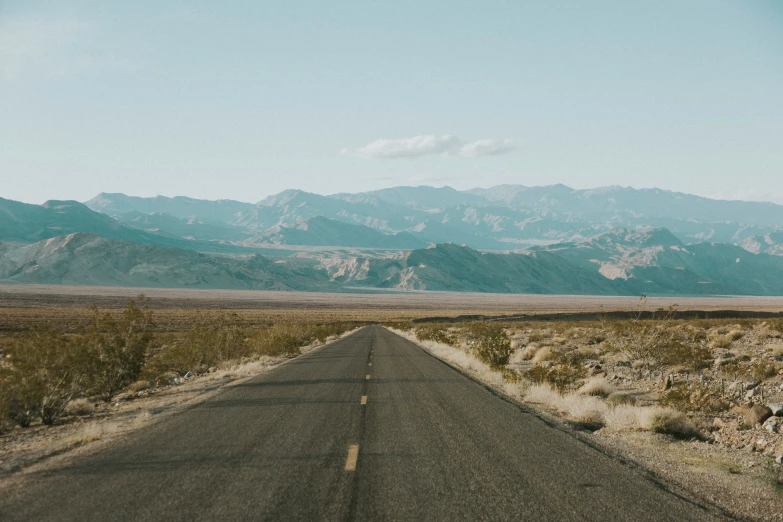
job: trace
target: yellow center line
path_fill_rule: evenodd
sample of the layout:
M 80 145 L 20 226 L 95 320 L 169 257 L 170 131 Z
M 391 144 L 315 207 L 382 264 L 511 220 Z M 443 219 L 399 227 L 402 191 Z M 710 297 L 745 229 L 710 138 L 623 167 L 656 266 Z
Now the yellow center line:
M 370 379 L 370 375 L 368 373 L 366 376 L 366 380 L 369 380 Z
M 358 458 L 358 454 L 359 444 L 351 444 L 348 449 L 348 454 L 345 466 L 345 471 L 355 471 L 357 463 Z
M 361 397 L 360 405 L 366 405 L 367 403 L 367 395 Z

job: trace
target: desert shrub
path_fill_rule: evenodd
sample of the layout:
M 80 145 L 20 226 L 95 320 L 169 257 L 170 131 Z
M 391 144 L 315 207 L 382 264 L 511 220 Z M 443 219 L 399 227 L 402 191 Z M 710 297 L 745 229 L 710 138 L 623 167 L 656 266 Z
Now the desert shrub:
M 656 354 L 655 359 L 663 364 L 683 366 L 695 370 L 708 367 L 712 357 L 711 349 L 701 344 L 691 343 L 685 343 L 675 339 L 669 339 L 668 342 L 661 346 L 660 353 Z
M 11 413 L 11 386 L 7 368 L 3 364 L 0 359 L 0 435 L 10 427 Z
M 750 375 L 757 381 L 762 381 L 776 375 L 775 363 L 769 361 L 760 359 L 753 362 L 750 367 L 749 370 Z
M 575 351 L 573 352 L 558 352 L 554 359 L 544 364 L 537 364 L 532 368 L 526 372 L 527 378 L 536 384 L 547 384 L 562 392 L 574 388 L 576 384 L 585 378 L 587 371 L 583 364 L 584 356 Z
M 607 398 L 608 403 L 613 406 L 621 406 L 625 405 L 632 406 L 636 404 L 636 398 L 632 395 L 627 393 L 619 392 L 614 392 L 609 394 Z
M 150 364 L 156 374 L 162 374 L 172 372 L 183 373 L 190 372 L 197 374 L 204 373 L 210 368 L 226 361 L 240 359 L 251 354 L 251 349 L 247 340 L 247 333 L 236 314 L 201 314 L 197 320 L 193 329 L 164 346 Z
M 96 307 L 92 306 L 93 318 L 91 328 L 83 338 L 79 365 L 86 375 L 89 392 L 99 396 L 108 403 L 120 392 L 139 377 L 146 360 L 147 353 L 153 339 L 152 328 L 153 328 L 152 313 L 147 307 L 148 300 L 142 295 L 137 300 L 129 299 L 127 308 L 123 312 L 118 320 L 108 313 L 100 313 Z
M 415 328 L 415 334 L 418 339 L 423 340 L 429 340 L 449 345 L 456 344 L 456 340 L 447 331 L 445 326 L 439 325 L 429 325 Z
M 578 390 L 579 394 L 602 397 L 607 397 L 615 391 L 615 387 L 605 379 L 600 377 L 596 377 L 589 380 Z
M 466 327 L 464 333 L 470 347 L 474 354 L 482 361 L 488 364 L 493 368 L 498 368 L 506 365 L 513 351 L 509 338 L 503 328 L 497 325 L 484 322 L 479 323 L 473 323 Z
M 700 438 L 701 435 L 697 428 L 680 412 L 667 408 L 654 408 L 647 412 L 645 416 L 644 423 L 646 428 L 656 433 L 667 434 L 682 439 Z
M 689 411 L 700 412 L 706 414 L 716 414 L 729 410 L 730 404 L 722 398 L 720 390 L 702 386 L 692 386 L 685 383 L 681 383 L 675 385 L 661 395 L 659 402 L 662 406 L 669 407 L 681 411 Z
M 27 427 L 36 416 L 45 424 L 51 425 L 62 415 L 68 403 L 84 390 L 84 380 L 77 361 L 77 347 L 64 336 L 47 330 L 38 330 L 16 338 L 8 348 L 8 358 L 10 362 L 4 371 L 6 403 L 5 408 L 12 420 L 22 427 Z

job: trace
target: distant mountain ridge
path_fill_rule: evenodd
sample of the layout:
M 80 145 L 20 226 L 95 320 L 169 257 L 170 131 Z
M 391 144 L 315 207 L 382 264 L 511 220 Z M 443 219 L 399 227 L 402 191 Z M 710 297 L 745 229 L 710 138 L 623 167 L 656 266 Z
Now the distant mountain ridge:
M 666 228 L 686 244 L 704 241 L 722 242 L 740 245 L 751 237 L 747 244 L 750 248 L 760 248 L 758 238 L 766 238 L 764 251 L 775 254 L 781 253 L 779 233 L 783 231 L 783 206 L 770 203 L 714 200 L 697 196 L 657 189 L 637 189 L 613 186 L 586 190 L 557 185 L 538 187 L 504 185 L 485 189 L 459 191 L 449 187 L 397 187 L 362 193 L 325 196 L 292 189 L 270 196 L 255 204 L 225 200 L 207 201 L 184 198 L 135 198 L 114 194 L 102 194 L 86 203 L 91 209 L 118 217 L 128 212 L 159 213 L 240 228 L 262 237 L 274 232 L 274 227 L 295 227 L 312 218 L 319 217 L 370 227 L 387 234 L 407 232 L 426 243 L 453 242 L 487 250 L 513 250 L 536 245 L 580 240 L 614 229 Z
M 84 204 L 73 201 L 52 201 L 37 206 L 0 198 L 0 281 L 21 283 L 86 284 L 220 288 L 271 288 L 329 290 L 374 289 L 498 292 L 695 295 L 733 294 L 783 295 L 783 205 L 719 201 L 655 189 L 611 187 L 578 191 L 565 186 L 531 187 L 508 185 L 468 191 L 428 187 L 399 187 L 355 194 L 321 195 L 290 189 L 253 204 L 229 200 L 209 201 L 186 198 L 143 198 L 104 193 Z
M 383 256 L 293 257 L 274 261 L 261 256 L 222 256 L 103 238 L 90 234 L 79 233 L 46 240 L 30 245 L 0 243 L 0 282 L 190 288 L 265 289 L 338 291 L 363 289 L 426 290 L 475 292 L 604 295 L 783 295 L 783 257 L 750 253 L 736 246 L 702 243 L 685 248 L 675 244 L 649 246 L 648 241 L 660 231 L 641 234 L 619 230 L 589 242 L 567 244 L 520 254 L 504 254 L 481 252 L 464 246 L 445 244 Z

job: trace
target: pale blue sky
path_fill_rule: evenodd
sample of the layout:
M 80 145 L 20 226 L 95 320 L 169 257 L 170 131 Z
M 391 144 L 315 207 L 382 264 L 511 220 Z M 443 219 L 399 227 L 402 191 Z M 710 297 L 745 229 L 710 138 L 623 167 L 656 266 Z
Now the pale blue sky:
M 0 196 L 36 203 L 52 198 L 86 200 L 102 190 L 148 196 L 159 194 L 255 201 L 290 187 L 321 193 L 367 190 L 402 184 L 450 185 L 460 189 L 506 183 L 533 185 L 563 183 L 579 188 L 614 184 L 663 188 L 707 195 L 783 202 L 783 1 L 764 1 L 471 1 L 277 1 L 273 2 L 0 0 Z

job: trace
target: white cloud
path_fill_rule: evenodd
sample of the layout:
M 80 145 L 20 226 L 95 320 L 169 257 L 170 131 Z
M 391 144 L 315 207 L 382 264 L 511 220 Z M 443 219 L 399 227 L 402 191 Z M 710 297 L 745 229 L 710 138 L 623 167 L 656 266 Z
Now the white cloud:
M 54 76 L 72 74 L 92 65 L 92 60 L 89 56 L 77 55 L 67 52 L 68 45 L 72 44 L 90 28 L 90 24 L 74 18 L 51 19 L 35 17 L 26 18 L 8 19 L 0 23 L 0 75 L 6 80 L 14 80 L 27 70 L 39 70 L 49 76 Z
M 341 155 L 353 155 L 365 158 L 380 158 L 384 159 L 405 158 L 415 158 L 430 155 L 473 157 L 505 154 L 514 149 L 514 143 L 508 139 L 497 140 L 486 139 L 470 142 L 466 142 L 452 135 L 422 135 L 409 138 L 395 139 L 379 139 L 355 150 L 341 149 Z

